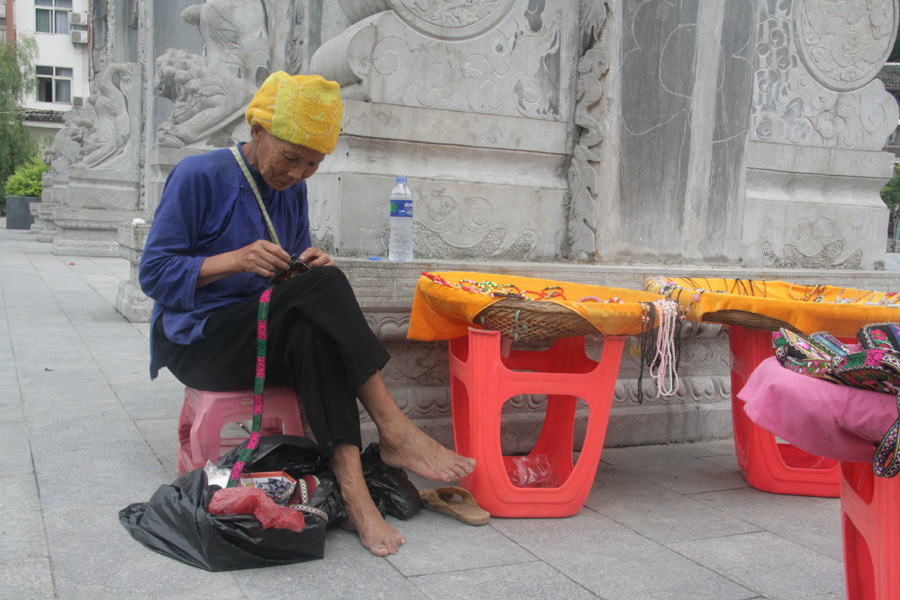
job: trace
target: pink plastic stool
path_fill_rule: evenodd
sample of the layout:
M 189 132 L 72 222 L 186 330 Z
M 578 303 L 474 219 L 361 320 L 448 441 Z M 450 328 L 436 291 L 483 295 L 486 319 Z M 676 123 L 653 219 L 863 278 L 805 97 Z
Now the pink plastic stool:
M 252 419 L 254 391 L 211 392 L 185 387 L 185 398 L 178 426 L 179 442 L 177 471 L 180 476 L 191 470 L 205 466 L 207 461 L 215 461 L 228 451 L 243 442 L 246 438 L 221 438 L 222 428 L 228 423 L 234 423 Z M 277 435 L 284 434 L 302 436 L 303 432 L 297 396 L 291 387 L 271 386 L 266 388 L 263 397 L 262 435 Z
M 841 503 L 845 574 L 848 600 L 894 600 L 900 597 L 900 505 L 900 477 L 887 479 L 875 476 L 870 463 L 845 463 L 841 462 Z
M 775 435 L 751 421 L 744 411 L 744 402 L 737 397 L 750 375 L 763 360 L 774 355 L 771 332 L 729 325 L 729 338 L 731 353 L 731 383 L 733 428 L 736 453 L 739 466 L 747 482 L 758 490 L 781 494 L 826 497 L 836 497 L 840 496 L 839 463 L 834 460 L 813 455 L 788 443 L 779 443 Z
M 593 483 L 603 446 L 625 337 L 606 337 L 600 363 L 585 356 L 584 336 L 558 339 L 551 348 L 543 351 L 511 351 L 509 358 L 500 358 L 500 332 L 470 328 L 467 336 L 450 340 L 450 365 L 453 427 L 456 453 L 476 459 L 474 472 L 461 480 L 462 486 L 469 490 L 481 507 L 497 517 L 565 517 L 577 514 L 583 505 Z M 501 455 L 501 410 L 507 399 L 520 394 L 544 394 L 548 396 L 545 421 L 538 439 L 529 455 L 522 457 Z M 588 404 L 589 414 L 584 443 L 577 464 L 573 465 L 574 417 L 579 396 Z

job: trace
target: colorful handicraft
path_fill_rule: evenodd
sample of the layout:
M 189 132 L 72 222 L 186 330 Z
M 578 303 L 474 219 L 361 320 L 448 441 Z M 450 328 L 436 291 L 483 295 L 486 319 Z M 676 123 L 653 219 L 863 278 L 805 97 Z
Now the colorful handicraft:
M 900 471 L 900 396 L 900 324 L 896 323 L 871 324 L 861 328 L 857 336 L 862 349 L 855 352 L 826 332 L 815 333 L 807 337 L 783 329 L 773 335 L 776 356 L 784 367 L 805 375 L 826 379 L 836 383 L 877 392 L 890 393 L 897 396 L 898 417 L 878 446 L 873 461 L 873 469 L 876 475 L 890 478 Z
M 474 294 L 488 295 L 492 297 L 509 297 L 536 301 L 554 299 L 567 300 L 564 288 L 560 286 L 547 286 L 540 290 L 522 290 L 514 284 L 501 284 L 486 280 L 477 282 L 469 279 L 463 279 L 455 283 L 438 274 L 424 271 L 420 274 L 440 285 Z M 604 300 L 595 296 L 585 296 L 573 301 L 580 302 L 624 303 L 624 301 L 614 296 Z

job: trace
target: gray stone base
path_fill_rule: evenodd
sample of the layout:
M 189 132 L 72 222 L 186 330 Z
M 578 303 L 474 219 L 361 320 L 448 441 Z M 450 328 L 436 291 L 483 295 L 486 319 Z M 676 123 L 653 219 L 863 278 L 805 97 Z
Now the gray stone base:
M 122 281 L 119 286 L 119 290 L 116 299 L 116 310 L 126 318 L 130 322 L 149 322 L 151 317 L 154 302 L 144 294 L 134 282 L 130 281 Z
M 53 238 L 53 254 L 60 255 L 106 257 L 121 257 L 121 252 L 117 231 L 120 225 L 131 222 L 139 213 L 132 211 L 121 211 L 64 207 L 56 205 L 52 211 L 52 219 L 56 229 Z

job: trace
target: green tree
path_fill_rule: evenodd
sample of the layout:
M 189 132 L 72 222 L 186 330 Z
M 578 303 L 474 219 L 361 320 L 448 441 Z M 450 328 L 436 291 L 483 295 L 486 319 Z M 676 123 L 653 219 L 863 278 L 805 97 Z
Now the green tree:
M 895 163 L 894 168 L 894 174 L 892 178 L 882 189 L 880 193 L 882 199 L 890 210 L 890 222 L 893 224 L 889 226 L 889 233 L 894 232 L 893 238 L 898 238 L 896 229 L 900 224 L 900 163 Z
M 27 95 L 34 90 L 36 83 L 34 72 L 34 63 L 37 56 L 37 45 L 33 37 L 26 35 L 19 35 L 18 42 L 8 41 L 0 45 L 0 208 L 5 209 L 5 185 L 7 180 L 15 171 L 18 166 L 29 161 L 38 151 L 37 141 L 18 116 L 17 108 Z
M 895 163 L 894 168 L 894 173 L 893 177 L 882 189 L 880 193 L 883 201 L 893 213 L 897 211 L 900 204 L 900 163 Z

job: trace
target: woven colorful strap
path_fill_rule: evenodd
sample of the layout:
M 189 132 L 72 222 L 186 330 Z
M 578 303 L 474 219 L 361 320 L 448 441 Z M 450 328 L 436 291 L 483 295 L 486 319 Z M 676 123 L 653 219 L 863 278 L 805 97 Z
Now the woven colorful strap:
M 241 452 L 232 470 L 227 487 L 234 487 L 239 485 L 244 466 L 258 445 L 261 431 L 263 403 L 263 394 L 265 383 L 266 361 L 267 328 L 269 305 L 272 288 L 268 288 L 260 295 L 257 318 L 257 348 L 256 371 L 254 386 L 254 394 L 253 417 L 250 437 L 245 447 Z
M 878 446 L 873 461 L 873 470 L 876 475 L 886 478 L 891 478 L 897 475 L 900 470 L 900 418 L 894 423 Z M 900 413 L 900 393 L 898 393 L 898 397 L 897 406 Z

